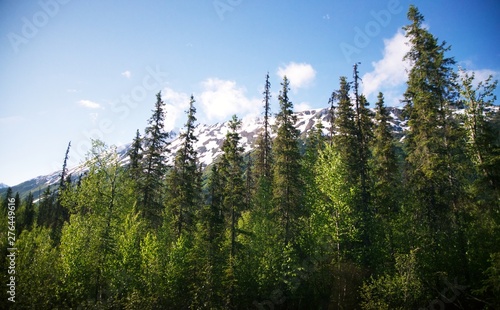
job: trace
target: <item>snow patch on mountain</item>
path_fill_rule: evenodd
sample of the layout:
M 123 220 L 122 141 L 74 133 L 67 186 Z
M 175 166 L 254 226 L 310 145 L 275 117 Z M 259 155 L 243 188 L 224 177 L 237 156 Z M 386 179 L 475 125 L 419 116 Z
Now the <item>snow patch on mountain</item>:
M 226 135 L 229 130 L 229 121 L 212 124 L 198 124 L 193 131 L 198 140 L 193 146 L 198 153 L 198 159 L 203 168 L 207 167 L 215 161 L 218 157 L 222 155 L 222 145 Z M 329 134 L 329 108 L 312 109 L 295 113 L 297 120 L 294 126 L 300 131 L 301 137 L 304 138 L 308 132 L 320 122 L 324 125 L 323 132 L 325 135 Z M 245 152 L 251 152 L 256 146 L 256 141 L 263 128 L 263 117 L 246 117 L 241 120 L 241 126 L 238 131 L 241 137 L 240 144 L 243 148 Z M 37 188 L 56 184 L 60 181 L 61 173 L 61 169 L 51 174 L 34 178 L 20 184 L 30 184 L 30 187 Z M 402 136 L 407 127 L 407 123 L 402 117 L 402 112 L 401 108 L 394 107 L 388 108 L 393 119 L 391 123 L 394 132 L 396 136 Z M 181 132 L 171 132 L 170 139 L 169 151 L 166 155 L 168 165 L 173 165 L 175 155 L 182 147 L 183 141 L 180 137 Z M 118 160 L 121 165 L 126 165 L 130 161 L 127 153 L 133 143 L 126 144 L 117 146 Z M 67 175 L 72 175 L 73 178 L 77 178 L 88 170 L 83 164 L 68 169 Z M 276 129 L 276 117 L 272 116 L 269 120 L 270 125 L 272 129 Z M 276 137 L 276 130 L 272 130 L 271 135 L 272 139 Z

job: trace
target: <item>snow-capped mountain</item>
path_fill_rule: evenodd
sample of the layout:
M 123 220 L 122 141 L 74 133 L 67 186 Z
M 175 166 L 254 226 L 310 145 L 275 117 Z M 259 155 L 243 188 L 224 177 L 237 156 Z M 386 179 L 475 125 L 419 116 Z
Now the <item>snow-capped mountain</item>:
M 204 167 L 209 165 L 222 154 L 222 145 L 226 135 L 229 130 L 229 121 L 210 125 L 206 124 L 198 124 L 194 131 L 194 135 L 199 139 L 194 146 L 197 151 L 200 164 Z M 329 133 L 329 121 L 328 108 L 322 109 L 313 109 L 295 113 L 297 117 L 296 127 L 301 133 L 301 137 L 305 137 L 308 131 L 321 121 L 324 127 L 324 134 Z M 250 151 L 255 147 L 255 142 L 263 126 L 263 117 L 248 117 L 242 119 L 242 123 L 239 131 L 241 138 L 240 142 L 246 153 Z M 59 182 L 61 171 L 56 171 L 51 174 L 37 177 L 22 183 L 13 187 L 14 192 L 19 191 L 21 195 L 26 194 L 31 191 L 36 199 L 48 185 L 55 185 Z M 402 108 L 394 108 L 389 108 L 393 121 L 391 124 L 396 135 L 402 137 L 406 123 L 401 116 Z M 167 155 L 167 160 L 171 164 L 176 153 L 180 148 L 182 144 L 182 140 L 178 138 L 180 134 L 174 134 L 171 142 L 169 146 L 170 151 Z M 117 152 L 119 156 L 119 161 L 124 165 L 128 163 L 127 152 L 132 144 L 131 143 L 117 147 Z M 85 172 L 85 167 L 81 166 L 78 166 L 69 168 L 67 173 L 75 177 Z M 275 125 L 275 119 L 273 116 L 270 120 L 271 127 Z M 1 194 L 7 189 L 0 189 Z M 275 138 L 275 133 L 272 133 L 271 137 Z
M 200 124 L 195 128 L 194 135 L 199 138 L 194 148 L 197 150 L 200 163 L 205 166 L 209 165 L 222 154 L 222 144 L 226 134 L 229 130 L 229 122 L 217 123 L 212 125 Z M 329 133 L 329 123 L 328 108 L 322 109 L 313 109 L 295 113 L 297 117 L 296 127 L 301 133 L 304 138 L 308 131 L 321 121 L 324 127 L 324 134 Z M 241 138 L 240 142 L 246 153 L 254 149 L 257 138 L 263 126 L 263 117 L 255 117 L 253 118 L 243 118 L 241 127 L 239 131 Z M 390 108 L 390 112 L 393 119 L 392 125 L 395 133 L 401 135 L 405 128 L 406 122 L 401 118 L 401 108 Z M 170 143 L 171 155 L 170 160 L 172 160 L 173 156 L 180 148 L 182 143 L 181 139 L 175 139 Z M 270 121 L 271 126 L 276 125 L 274 116 Z M 273 132 L 270 137 L 274 138 L 276 134 Z

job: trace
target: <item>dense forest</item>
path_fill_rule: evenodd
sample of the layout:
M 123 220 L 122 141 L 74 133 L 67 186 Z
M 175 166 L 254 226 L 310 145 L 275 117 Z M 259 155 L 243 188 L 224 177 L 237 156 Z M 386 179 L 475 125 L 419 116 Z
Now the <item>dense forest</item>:
M 471 73 L 458 69 L 448 47 L 429 32 L 418 9 L 412 5 L 408 12 L 408 25 L 403 28 L 410 43 L 410 50 L 405 57 L 411 65 L 404 97 L 404 112 L 409 128 L 402 140 L 394 138 L 383 94 L 379 93 L 374 116 L 364 95 L 359 92 L 359 67 L 354 64 L 352 77 L 341 77 L 331 96 L 329 122 L 311 129 L 303 140 L 295 125 L 289 82 L 285 76 L 280 86 L 275 126 L 270 125 L 271 85 L 267 74 L 263 96 L 263 126 L 253 152 L 246 155 L 240 145 L 239 117 L 233 116 L 222 147 L 223 155 L 208 167 L 201 167 L 195 150 L 196 102 L 192 96 L 181 136 L 183 143 L 172 165 L 167 164 L 169 134 L 165 129 L 165 105 L 159 92 L 144 133 L 138 130 L 128 154 L 129 162 L 124 166 L 118 162 L 115 148 L 95 140 L 85 162 L 86 173 L 76 178 L 68 175 L 65 161 L 58 186 L 47 189 L 36 203 L 31 194 L 23 200 L 10 189 L 2 199 L 1 208 L 6 220 L 13 203 L 16 211 L 15 303 L 9 302 L 5 285 L 1 300 L 2 308 L 35 309 L 500 309 L 500 120 L 498 109 L 493 108 L 497 82 L 490 78 L 479 83 Z M 2 278 L 3 284 L 9 283 L 8 220 L 0 222 Z

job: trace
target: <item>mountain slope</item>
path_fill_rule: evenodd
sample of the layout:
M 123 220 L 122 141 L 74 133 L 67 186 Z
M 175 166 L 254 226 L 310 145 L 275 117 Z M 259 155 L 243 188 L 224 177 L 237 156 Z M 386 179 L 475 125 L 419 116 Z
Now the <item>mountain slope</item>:
M 194 132 L 198 140 L 195 145 L 200 163 L 204 168 L 214 162 L 222 153 L 222 146 L 225 136 L 229 129 L 228 122 L 223 122 L 210 125 L 204 124 L 198 124 Z M 296 127 L 300 130 L 302 137 L 305 137 L 308 131 L 321 121 L 324 126 L 324 133 L 328 135 L 329 129 L 329 123 L 328 108 L 322 109 L 314 109 L 294 113 L 297 117 Z M 47 186 L 53 186 L 57 184 L 60 177 L 61 171 L 57 171 L 48 175 L 40 176 L 26 181 L 12 187 L 14 192 L 19 192 L 22 198 L 31 190 L 36 200 Z M 242 119 L 242 125 L 239 131 L 241 138 L 241 144 L 246 153 L 253 150 L 255 142 L 263 125 L 263 118 L 259 117 L 249 118 Z M 396 137 L 401 138 L 404 133 L 406 123 L 401 116 L 402 109 L 393 107 L 389 109 L 394 120 L 392 124 L 394 132 Z M 170 152 L 167 156 L 169 164 L 172 164 L 175 154 L 180 148 L 182 144 L 178 134 L 174 134 L 174 136 L 169 147 Z M 130 147 L 131 143 L 117 147 L 120 162 L 124 165 L 128 163 L 128 159 L 127 152 Z M 68 174 L 70 174 L 75 178 L 86 171 L 82 165 L 68 169 Z M 271 126 L 275 126 L 275 118 L 270 119 Z M 6 191 L 6 188 L 0 190 L 0 196 Z M 275 138 L 275 133 L 272 133 L 272 137 Z

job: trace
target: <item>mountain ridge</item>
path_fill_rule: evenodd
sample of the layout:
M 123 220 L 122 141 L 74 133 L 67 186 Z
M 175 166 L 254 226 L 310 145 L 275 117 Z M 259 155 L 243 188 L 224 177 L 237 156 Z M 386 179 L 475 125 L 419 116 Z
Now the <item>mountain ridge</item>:
M 194 145 L 198 155 L 199 163 L 205 168 L 214 162 L 222 153 L 222 144 L 226 134 L 229 129 L 228 125 L 229 121 L 212 124 L 197 124 L 193 134 L 199 139 Z M 297 117 L 296 127 L 300 132 L 302 140 L 306 136 L 308 131 L 321 121 L 324 126 L 323 132 L 326 136 L 329 131 L 329 108 L 317 108 L 294 113 Z M 25 196 L 31 191 L 35 199 L 39 197 L 43 191 L 48 186 L 55 186 L 60 180 L 61 170 L 45 175 L 41 175 L 20 183 L 12 187 L 13 192 L 19 192 L 21 197 Z M 254 149 L 256 140 L 260 132 L 263 125 L 263 117 L 246 117 L 242 118 L 242 125 L 238 131 L 241 137 L 240 143 L 246 154 Z M 393 119 L 391 124 L 396 138 L 402 138 L 406 129 L 406 121 L 402 116 L 402 107 L 387 107 Z M 167 155 L 167 163 L 171 166 L 176 153 L 180 148 L 183 142 L 179 139 L 182 129 L 174 134 L 169 146 L 170 151 Z M 127 152 L 131 145 L 131 142 L 117 147 L 117 152 L 119 157 L 119 161 L 124 165 L 128 163 L 128 159 Z M 74 179 L 85 172 L 83 163 L 68 169 L 67 174 L 71 174 Z M 274 116 L 270 118 L 270 126 L 275 126 L 276 117 Z M 8 187 L 0 188 L 0 195 L 4 194 Z M 271 137 L 275 138 L 276 134 L 273 129 Z

